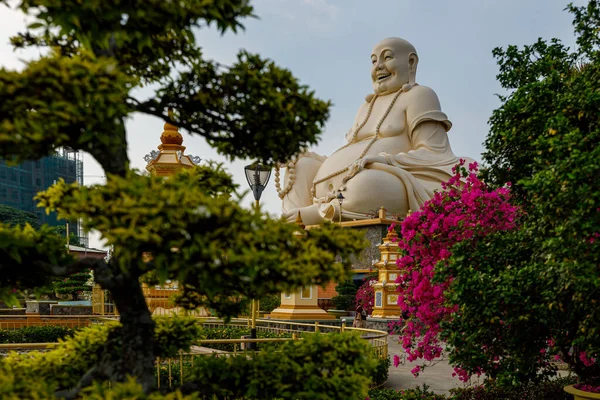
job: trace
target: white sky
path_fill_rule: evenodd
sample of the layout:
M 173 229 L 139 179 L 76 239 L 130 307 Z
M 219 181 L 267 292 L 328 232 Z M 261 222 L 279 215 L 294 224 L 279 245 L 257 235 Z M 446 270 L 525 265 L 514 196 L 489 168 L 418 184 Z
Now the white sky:
M 245 20 L 246 30 L 235 35 L 231 33 L 222 36 L 212 29 L 197 32 L 197 39 L 207 57 L 223 63 L 231 63 L 240 48 L 273 59 L 278 65 L 288 68 L 323 99 L 331 99 L 334 105 L 320 142 L 312 151 L 327 155 L 343 144 L 344 135 L 351 126 L 356 111 L 366 95 L 372 91 L 370 79 L 370 53 L 372 46 L 385 37 L 394 36 L 405 38 L 414 44 L 419 55 L 417 82 L 431 87 L 437 92 L 444 110 L 454 124 L 449 136 L 455 154 L 480 160 L 488 128 L 487 123 L 492 111 L 499 103 L 494 94 L 501 90 L 495 78 L 498 71 L 491 53 L 493 48 L 499 46 L 532 44 L 539 37 L 547 38 L 558 37 L 571 46 L 574 41 L 571 16 L 563 10 L 569 0 L 379 0 L 375 2 L 360 0 L 254 0 L 253 4 L 259 19 Z M 130 160 L 133 168 L 145 169 L 143 156 L 158 146 L 163 122 L 155 117 L 136 115 L 127 123 Z M 25 16 L 0 5 L 0 65 L 6 68 L 19 68 L 23 65 L 19 59 L 37 57 L 36 51 L 14 53 L 7 40 L 25 26 Z M 187 153 L 207 159 L 223 160 L 199 136 L 183 135 Z M 274 215 L 280 213 L 280 203 L 272 179 L 260 200 L 264 209 Z M 103 171 L 87 153 L 84 159 L 85 184 L 102 182 Z M 225 164 L 242 188 L 247 188 L 242 168 L 249 160 Z M 90 245 L 99 246 L 98 238 L 92 234 Z M 243 203 L 250 205 L 252 195 L 248 195 Z M 574 4 L 583 5 L 586 1 L 578 0 Z

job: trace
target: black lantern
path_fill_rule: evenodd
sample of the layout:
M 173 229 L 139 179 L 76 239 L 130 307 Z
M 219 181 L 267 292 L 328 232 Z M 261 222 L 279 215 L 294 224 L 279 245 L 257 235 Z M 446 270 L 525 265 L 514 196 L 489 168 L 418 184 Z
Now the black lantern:
M 339 191 L 337 196 L 336 197 L 340 205 L 340 210 L 342 205 L 342 204 L 345 199 L 345 198 L 341 192 L 342 191 Z
M 338 201 L 340 206 L 339 215 L 339 223 L 341 227 L 342 219 L 342 206 L 343 202 L 345 199 L 341 191 L 338 191 L 338 196 L 337 194 L 336 198 Z
M 260 165 L 258 162 L 244 167 L 247 181 L 253 193 L 256 204 L 256 210 L 259 211 L 259 200 L 269 180 L 271 172 L 271 168 Z M 252 299 L 251 316 L 251 320 L 250 339 L 257 339 L 256 322 L 256 315 L 259 311 L 259 306 L 256 299 Z M 256 342 L 250 342 L 248 348 L 252 350 L 256 350 Z
M 245 173 L 247 181 L 253 193 L 254 198 L 258 202 L 269 180 L 271 172 L 271 168 L 263 166 L 258 163 L 254 163 L 245 167 Z

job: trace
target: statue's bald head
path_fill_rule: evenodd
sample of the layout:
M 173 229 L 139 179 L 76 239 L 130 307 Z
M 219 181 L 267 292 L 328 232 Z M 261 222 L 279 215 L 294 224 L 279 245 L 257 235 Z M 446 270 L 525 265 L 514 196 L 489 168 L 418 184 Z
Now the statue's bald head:
M 373 53 L 377 49 L 383 47 L 381 46 L 386 46 L 395 49 L 404 54 L 408 55 L 412 53 L 417 54 L 415 47 L 411 43 L 404 39 L 396 37 L 389 37 L 382 40 L 374 46 Z
M 402 88 L 406 83 L 415 84 L 418 57 L 415 47 L 409 42 L 403 39 L 394 37 L 390 37 L 381 41 L 374 47 L 371 55 L 373 87 L 376 94 L 383 95 L 395 92 Z

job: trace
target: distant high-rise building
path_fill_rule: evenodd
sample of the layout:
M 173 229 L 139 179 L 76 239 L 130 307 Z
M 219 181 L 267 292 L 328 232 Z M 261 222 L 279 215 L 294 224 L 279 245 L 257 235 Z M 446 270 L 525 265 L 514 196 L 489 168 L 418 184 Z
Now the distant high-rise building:
M 55 213 L 46 214 L 42 208 L 36 207 L 37 202 L 32 199 L 38 192 L 46 189 L 61 178 L 68 183 L 77 182 L 83 186 L 83 159 L 80 152 L 67 148 L 61 148 L 53 155 L 34 161 L 26 161 L 14 166 L 8 166 L 5 160 L 0 159 L 0 203 L 9 206 L 25 211 L 33 213 L 38 216 L 40 223 L 53 226 L 66 225 L 64 220 L 58 220 Z M 68 230 L 79 237 L 81 242 L 87 246 L 87 237 L 80 228 L 79 221 L 70 221 Z

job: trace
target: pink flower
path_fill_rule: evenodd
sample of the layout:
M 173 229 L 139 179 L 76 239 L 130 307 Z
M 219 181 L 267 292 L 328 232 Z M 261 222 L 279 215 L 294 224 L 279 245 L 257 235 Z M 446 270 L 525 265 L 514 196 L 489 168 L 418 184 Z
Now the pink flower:
M 409 318 L 402 333 L 400 340 L 410 362 L 421 358 L 431 362 L 441 356 L 441 347 L 439 342 L 440 324 L 451 317 L 458 311 L 457 307 L 446 302 L 445 293 L 453 278 L 445 282 L 432 283 L 436 265 L 452 256 L 451 249 L 454 244 L 467 240 L 474 241 L 498 231 L 515 229 L 517 219 L 521 212 L 519 208 L 510 204 L 510 191 L 507 187 L 492 190 L 477 178 L 477 163 L 468 164 L 469 171 L 463 175 L 465 159 L 461 163 L 453 168 L 454 175 L 446 182 L 442 184 L 443 191 L 438 192 L 417 211 L 406 217 L 399 226 L 401 235 L 398 244 L 400 252 L 396 265 L 402 272 L 397 278 L 399 296 L 398 303 L 402 311 L 408 314 Z M 460 368 L 454 372 L 462 380 L 468 380 L 469 374 Z M 413 375 L 422 371 L 422 367 L 413 369 Z M 474 374 L 480 374 L 484 371 L 478 370 Z
M 582 363 L 587 367 L 589 367 L 593 366 L 596 362 L 597 361 L 593 358 L 590 358 L 587 354 L 587 353 L 583 351 L 579 353 L 579 358 Z

